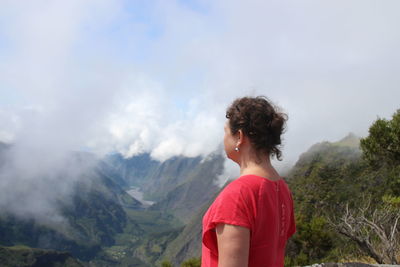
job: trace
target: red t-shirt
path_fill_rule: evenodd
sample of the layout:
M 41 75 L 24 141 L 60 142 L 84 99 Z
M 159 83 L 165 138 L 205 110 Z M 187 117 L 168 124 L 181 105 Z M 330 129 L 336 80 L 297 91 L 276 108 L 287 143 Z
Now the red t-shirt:
M 274 181 L 255 175 L 244 175 L 228 184 L 215 200 L 203 217 L 202 256 L 202 267 L 211 267 L 218 266 L 218 251 L 217 240 L 215 230 L 217 224 L 221 223 L 242 226 L 250 229 L 250 235 L 249 267 L 261 267 L 284 266 L 284 260 L 285 248 L 287 240 L 295 231 L 295 227 L 292 197 L 288 187 L 283 179 Z

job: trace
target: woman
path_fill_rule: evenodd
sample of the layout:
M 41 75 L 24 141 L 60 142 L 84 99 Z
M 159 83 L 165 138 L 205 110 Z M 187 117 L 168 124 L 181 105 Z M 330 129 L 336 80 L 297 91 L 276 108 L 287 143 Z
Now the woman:
M 240 167 L 240 177 L 227 185 L 215 200 L 203 217 L 202 256 L 202 267 L 246 267 L 283 266 L 286 241 L 295 231 L 295 227 L 291 194 L 287 185 L 270 163 L 270 157 L 275 156 L 280 160 L 281 152 L 279 148 L 286 119 L 285 115 L 276 111 L 265 97 L 246 97 L 235 100 L 227 110 L 226 115 L 227 121 L 225 127 L 224 146 L 227 157 L 237 163 Z

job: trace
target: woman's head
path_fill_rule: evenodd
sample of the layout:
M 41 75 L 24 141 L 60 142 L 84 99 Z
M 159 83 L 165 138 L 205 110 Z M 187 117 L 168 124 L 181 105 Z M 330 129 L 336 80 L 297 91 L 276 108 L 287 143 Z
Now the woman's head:
M 252 146 L 258 154 L 267 154 L 275 157 L 279 160 L 281 159 L 281 152 L 280 148 L 281 142 L 281 136 L 284 130 L 287 115 L 278 111 L 278 110 L 269 100 L 264 97 L 258 96 L 260 97 L 245 97 L 237 99 L 228 107 L 226 114 L 226 118 L 229 119 L 227 125 L 230 130 L 230 134 L 235 135 L 240 129 L 246 137 L 247 136 Z

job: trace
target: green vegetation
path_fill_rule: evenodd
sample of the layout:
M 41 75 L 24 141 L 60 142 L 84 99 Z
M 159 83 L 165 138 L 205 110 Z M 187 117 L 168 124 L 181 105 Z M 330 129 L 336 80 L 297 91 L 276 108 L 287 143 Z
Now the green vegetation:
M 28 266 L 36 266 L 59 267 L 84 267 L 81 263 L 76 260 L 72 258 L 70 254 L 65 252 L 59 252 L 51 250 L 46 250 L 30 248 L 25 246 L 21 246 L 5 247 L 0 246 L 0 260 L 1 266 L 5 267 Z
M 185 261 L 181 264 L 181 267 L 199 267 L 201 266 L 201 262 L 200 258 L 192 258 L 190 259 L 189 259 Z
M 106 176 L 102 170 L 91 177 L 92 183 L 80 183 L 76 185 L 76 189 L 70 202 L 62 202 L 58 203 L 64 217 L 68 223 L 65 227 L 51 227 L 37 223 L 32 219 L 21 219 L 9 214 L 0 214 L 0 244 L 10 246 L 21 244 L 31 247 L 58 250 L 61 256 L 68 251 L 74 257 L 80 260 L 87 266 L 152 266 L 168 245 L 178 234 L 182 225 L 176 218 L 166 212 L 162 213 L 156 210 L 145 210 L 138 201 L 126 194 L 119 184 L 113 181 L 113 177 Z M 13 266 L 32 266 L 13 263 L 0 258 L 0 265 Z
M 302 155 L 290 174 L 288 180 L 294 196 L 297 222 L 297 232 L 288 245 L 286 261 L 286 266 L 299 265 L 307 265 L 319 262 L 343 261 L 367 256 L 379 263 L 395 264 L 399 263 L 400 245 L 400 211 L 399 207 L 400 183 L 400 111 L 396 111 L 391 120 L 378 119 L 371 127 L 369 136 L 360 141 L 361 151 L 355 145 L 349 145 L 349 140 L 343 140 L 337 143 L 323 143 L 315 145 L 306 153 Z
M 191 258 L 189 259 L 184 261 L 180 266 L 183 267 L 200 267 L 201 265 L 201 259 L 199 258 Z M 175 266 L 170 262 L 171 261 L 166 260 L 162 261 L 160 266 L 163 267 L 171 267 Z
M 361 147 L 364 152 L 363 156 L 370 165 L 376 168 L 380 168 L 376 165 L 394 167 L 398 166 L 400 163 L 400 108 L 393 116 L 391 120 L 379 119 L 370 127 L 369 132 L 369 136 L 366 138 L 361 140 Z
M 209 159 L 191 158 L 175 158 L 163 163 L 152 161 L 147 154 L 127 160 L 115 155 L 107 164 L 103 164 L 93 173 L 89 174 L 91 183 L 78 183 L 70 202 L 59 201 L 58 206 L 68 225 L 63 227 L 43 225 L 31 219 L 23 219 L 4 213 L 0 215 L 0 248 L 0 265 L 8 267 L 15 266 L 29 266 L 46 261 L 47 266 L 85 266 L 92 267 L 115 266 L 161 266 L 165 267 L 180 266 L 200 266 L 201 230 L 201 217 L 220 189 L 212 183 L 221 172 L 224 158 L 220 155 L 212 155 Z M 315 145 L 302 155 L 289 174 L 287 180 L 293 193 L 295 205 L 297 232 L 288 242 L 285 266 L 306 265 L 324 262 L 360 261 L 366 258 L 379 263 L 398 264 L 400 253 L 400 111 L 396 111 L 391 120 L 379 119 L 372 124 L 368 136 L 360 140 L 352 134 L 335 143 L 323 142 Z M 145 209 L 141 203 L 128 195 L 124 189 L 131 185 L 140 186 L 148 196 L 157 197 L 157 204 Z M 6 156 L 0 153 L 0 159 Z
M 163 262 L 162 260 L 161 267 L 173 267 L 172 263 L 170 261 L 164 260 Z

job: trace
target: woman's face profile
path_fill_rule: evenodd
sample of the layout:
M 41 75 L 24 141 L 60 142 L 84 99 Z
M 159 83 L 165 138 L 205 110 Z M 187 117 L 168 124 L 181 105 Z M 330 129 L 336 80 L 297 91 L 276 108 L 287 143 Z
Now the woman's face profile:
M 236 144 L 236 140 L 234 136 L 232 134 L 229 125 L 229 120 L 227 120 L 224 126 L 224 146 L 225 152 L 228 158 L 235 161 L 235 153 L 237 153 L 235 150 Z

